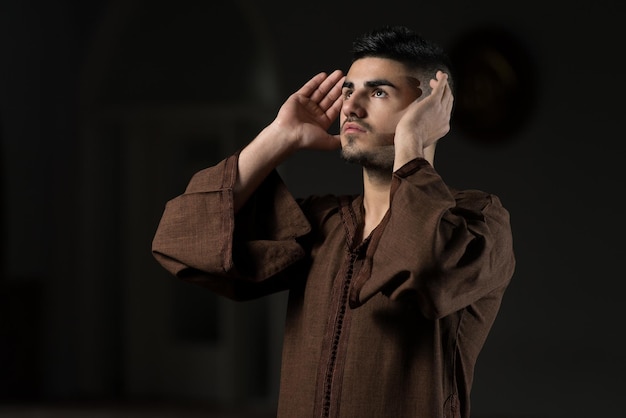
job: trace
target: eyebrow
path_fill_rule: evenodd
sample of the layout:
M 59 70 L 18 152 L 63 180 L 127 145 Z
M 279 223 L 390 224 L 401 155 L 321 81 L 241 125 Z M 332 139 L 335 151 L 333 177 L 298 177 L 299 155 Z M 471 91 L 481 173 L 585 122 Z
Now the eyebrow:
M 398 87 L 388 80 L 384 79 L 376 79 L 374 80 L 368 81 L 363 84 L 367 87 L 372 87 L 387 86 L 391 87 L 395 89 Z M 354 83 L 352 82 L 345 81 L 342 86 L 342 88 L 354 88 Z

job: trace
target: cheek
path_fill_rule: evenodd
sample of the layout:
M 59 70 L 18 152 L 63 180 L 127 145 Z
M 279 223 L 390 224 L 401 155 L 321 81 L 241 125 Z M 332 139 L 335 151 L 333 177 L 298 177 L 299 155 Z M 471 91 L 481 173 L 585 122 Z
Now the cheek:
M 399 121 L 403 114 L 404 113 L 390 113 L 385 115 L 381 121 L 378 127 L 381 134 L 389 134 L 393 135 L 395 133 L 395 129 Z

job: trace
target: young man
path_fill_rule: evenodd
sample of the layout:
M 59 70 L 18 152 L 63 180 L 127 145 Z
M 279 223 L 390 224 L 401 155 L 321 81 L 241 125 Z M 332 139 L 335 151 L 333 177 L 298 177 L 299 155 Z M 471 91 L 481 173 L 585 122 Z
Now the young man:
M 344 78 L 342 71 L 318 74 L 285 101 L 275 120 L 241 151 L 194 175 L 184 194 L 168 202 L 153 241 L 153 256 L 178 278 L 199 284 L 232 299 L 245 300 L 288 289 L 289 299 L 285 330 L 278 416 L 286 418 L 323 417 L 424 417 L 470 417 L 470 393 L 476 360 L 498 311 L 505 290 L 513 274 L 514 262 L 509 216 L 496 196 L 476 190 L 458 191 L 446 185 L 433 167 L 435 144 L 448 132 L 453 99 L 449 66 L 444 52 L 437 46 L 403 27 L 386 27 L 364 35 L 354 43 L 354 61 Z M 363 195 L 351 196 L 312 196 L 305 199 L 293 198 L 274 169 L 296 151 L 307 149 L 339 150 L 343 158 L 363 166 Z M 338 116 L 340 120 L 340 135 L 331 135 L 327 131 Z

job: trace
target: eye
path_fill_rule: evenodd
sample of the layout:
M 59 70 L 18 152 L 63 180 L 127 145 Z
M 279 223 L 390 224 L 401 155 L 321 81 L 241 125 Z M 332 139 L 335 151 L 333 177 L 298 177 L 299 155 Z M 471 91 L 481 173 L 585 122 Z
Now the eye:
M 344 100 L 349 99 L 352 94 L 352 90 L 344 90 L 342 94 Z
M 373 95 L 374 97 L 379 98 L 383 97 L 387 97 L 387 93 L 383 90 L 379 89 L 375 90 L 374 89 Z

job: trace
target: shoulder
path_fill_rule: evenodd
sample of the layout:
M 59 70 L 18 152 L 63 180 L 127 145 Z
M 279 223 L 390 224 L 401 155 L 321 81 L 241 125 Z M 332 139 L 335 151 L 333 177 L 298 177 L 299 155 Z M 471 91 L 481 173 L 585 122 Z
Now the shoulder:
M 495 211 L 502 211 L 506 212 L 499 197 L 492 193 L 476 189 L 468 189 L 462 190 L 450 189 L 455 199 L 457 208 L 479 213 Z

